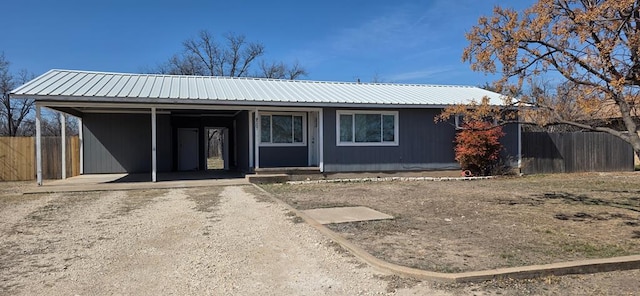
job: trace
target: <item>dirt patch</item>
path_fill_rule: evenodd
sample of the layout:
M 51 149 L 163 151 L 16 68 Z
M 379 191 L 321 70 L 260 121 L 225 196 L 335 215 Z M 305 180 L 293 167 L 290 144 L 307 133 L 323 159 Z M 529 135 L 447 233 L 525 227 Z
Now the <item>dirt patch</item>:
M 148 206 L 154 202 L 154 199 L 168 192 L 168 190 L 131 190 L 123 192 L 126 194 L 127 198 L 122 199 L 119 207 L 115 214 L 118 215 L 123 215 L 128 214 L 133 211 L 138 210 L 144 207 Z
M 189 199 L 193 201 L 197 205 L 195 209 L 202 212 L 211 213 L 215 211 L 215 207 L 219 204 L 220 200 L 219 194 L 223 191 L 220 187 L 199 187 L 197 188 L 193 188 L 186 190 L 187 195 Z
M 633 173 L 616 174 L 576 174 L 504 178 L 490 180 L 437 182 L 429 181 L 400 182 L 344 183 L 293 185 L 264 185 L 265 188 L 299 210 L 336 206 L 364 206 L 395 216 L 395 220 L 346 223 L 328 226 L 377 257 L 400 265 L 440 272 L 459 272 L 635 254 L 640 254 L 638 221 L 640 217 L 640 175 Z

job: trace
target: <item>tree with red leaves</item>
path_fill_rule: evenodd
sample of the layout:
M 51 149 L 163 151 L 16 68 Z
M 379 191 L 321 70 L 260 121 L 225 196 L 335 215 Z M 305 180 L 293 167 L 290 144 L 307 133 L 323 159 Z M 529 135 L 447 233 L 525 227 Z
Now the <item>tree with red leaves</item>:
M 474 175 L 485 175 L 489 174 L 491 170 L 499 161 L 500 157 L 500 153 L 503 147 L 499 140 L 504 135 L 501 126 L 495 126 L 488 122 L 484 121 L 469 121 L 464 124 L 462 129 L 457 133 L 455 141 L 455 159 L 460 164 L 463 171 L 469 170 Z

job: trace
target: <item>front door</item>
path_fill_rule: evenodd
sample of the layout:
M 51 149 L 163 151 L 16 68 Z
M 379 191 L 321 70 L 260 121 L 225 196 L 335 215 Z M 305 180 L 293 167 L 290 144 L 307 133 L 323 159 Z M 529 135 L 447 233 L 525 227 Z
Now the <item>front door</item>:
M 187 171 L 198 170 L 199 151 L 198 146 L 198 128 L 179 128 L 177 137 L 178 143 L 178 171 Z
M 309 144 L 308 142 L 309 148 L 309 166 L 318 166 L 319 164 L 318 158 L 319 150 L 319 138 L 318 140 L 319 133 L 318 116 L 318 112 L 309 112 L 309 122 L 308 126 Z

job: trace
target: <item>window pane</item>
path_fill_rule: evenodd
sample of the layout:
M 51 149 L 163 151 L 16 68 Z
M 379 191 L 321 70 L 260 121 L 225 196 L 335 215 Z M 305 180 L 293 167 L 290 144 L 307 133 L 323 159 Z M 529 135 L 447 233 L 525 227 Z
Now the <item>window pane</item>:
M 395 130 L 394 126 L 395 124 L 395 120 L 394 115 L 384 115 L 382 116 L 383 120 L 383 141 L 386 142 L 393 142 L 395 137 Z
M 292 116 L 286 115 L 272 115 L 272 137 L 273 135 L 272 143 L 292 143 Z
M 341 114 L 339 119 L 340 123 L 340 142 L 352 142 L 353 140 L 353 128 L 352 115 Z
M 302 143 L 303 141 L 303 117 L 301 116 L 293 116 L 293 132 L 294 130 L 293 137 L 294 137 L 293 142 L 298 143 Z
M 381 114 L 355 114 L 355 142 L 381 142 Z
M 261 115 L 260 117 L 261 127 L 260 132 L 261 138 L 261 142 L 264 143 L 270 143 L 271 141 L 271 116 L 267 115 Z

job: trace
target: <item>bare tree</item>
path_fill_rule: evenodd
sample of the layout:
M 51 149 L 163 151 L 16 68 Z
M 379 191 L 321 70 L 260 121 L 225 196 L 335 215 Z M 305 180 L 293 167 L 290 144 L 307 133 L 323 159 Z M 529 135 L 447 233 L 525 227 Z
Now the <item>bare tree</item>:
M 371 79 L 371 83 L 384 83 L 385 81 L 381 75 L 378 71 L 375 71 Z
M 22 125 L 33 108 L 35 103 L 33 99 L 12 99 L 9 95 L 10 91 L 17 86 L 24 83 L 29 80 L 29 75 L 26 70 L 22 70 L 15 74 L 10 73 L 10 63 L 2 52 L 0 56 L 0 124 L 3 124 L 0 128 L 0 134 L 10 136 L 23 135 Z
M 224 42 L 220 43 L 207 31 L 201 31 L 197 38 L 192 38 L 188 39 L 183 42 L 184 51 L 171 57 L 166 63 L 159 66 L 158 72 L 169 74 L 190 75 L 225 76 L 238 77 L 247 76 L 250 67 L 255 60 L 264 54 L 264 47 L 261 43 L 255 42 L 248 42 L 244 35 L 236 35 L 232 33 L 223 34 Z
M 299 78 L 308 74 L 306 70 L 296 61 L 293 65 L 289 66 L 281 62 L 274 62 L 268 63 L 262 60 L 259 65 L 260 71 L 256 76 L 259 77 L 278 79 L 283 79 L 294 80 Z
M 61 120 L 60 115 L 57 111 L 44 109 L 41 120 L 41 130 L 42 136 L 61 136 Z M 73 116 L 67 115 L 65 118 L 65 130 L 66 136 L 74 136 L 78 135 L 78 129 L 80 128 L 78 125 L 77 118 Z
M 160 65 L 153 72 L 165 74 L 242 77 L 250 75 L 255 62 L 265 54 L 265 48 L 262 43 L 247 41 L 245 36 L 232 33 L 223 34 L 222 42 L 217 41 L 208 31 L 202 30 L 197 37 L 188 39 L 183 42 L 184 49 L 182 53 L 174 55 L 166 62 Z M 306 70 L 296 62 L 290 66 L 280 62 L 267 63 L 262 61 L 258 65 L 259 71 L 253 71 L 255 76 L 268 78 L 289 79 L 296 79 L 306 75 Z
M 259 65 L 260 71 L 256 76 L 267 78 L 279 79 L 283 79 L 285 76 L 285 67 L 284 63 L 280 62 L 278 63 L 274 62 L 268 63 L 263 60 L 264 61 L 261 61 Z

